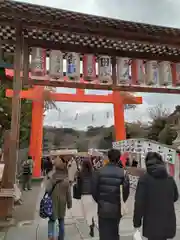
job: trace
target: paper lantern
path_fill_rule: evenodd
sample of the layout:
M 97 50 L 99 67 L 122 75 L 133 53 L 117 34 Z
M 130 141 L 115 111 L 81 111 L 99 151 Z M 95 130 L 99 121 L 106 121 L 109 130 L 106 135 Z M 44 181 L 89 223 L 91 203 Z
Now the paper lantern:
M 85 81 L 89 81 L 90 82 L 95 80 L 96 78 L 96 57 L 94 55 L 90 54 L 86 55 L 84 55 L 83 60 L 83 77 Z
M 31 68 L 31 74 L 34 76 L 44 76 L 46 73 L 46 50 L 41 48 L 37 48 L 33 47 L 32 50 Z
M 172 69 L 173 81 L 173 85 L 178 86 L 180 85 L 180 63 L 173 63 L 172 65 Z
M 130 59 L 128 58 L 117 58 L 117 83 L 118 85 L 121 84 L 119 85 L 124 84 L 130 84 L 130 74 L 129 69 L 130 71 L 130 67 L 129 62 L 130 64 Z
M 137 60 L 132 60 L 131 70 L 132 72 L 132 84 L 135 85 L 144 85 L 145 83 L 145 67 L 144 60 L 140 59 L 135 59 Z
M 50 66 L 49 73 L 50 77 L 55 78 L 62 78 L 63 76 L 63 53 L 61 51 L 57 50 L 51 50 L 50 53 L 49 60 Z
M 145 65 L 146 73 L 146 84 L 149 85 L 158 85 L 159 83 L 159 69 L 158 62 L 156 61 L 147 61 Z
M 163 61 L 159 63 L 159 84 L 164 86 L 171 85 L 172 85 L 172 73 L 171 66 L 170 62 L 167 61 Z
M 99 82 L 102 84 L 112 84 L 112 75 L 111 58 L 108 56 L 100 56 L 98 62 L 98 74 Z
M 80 81 L 80 57 L 78 53 L 70 52 L 72 53 L 68 53 L 66 58 L 67 62 L 67 67 L 66 74 L 69 79 L 69 80 L 74 81 Z

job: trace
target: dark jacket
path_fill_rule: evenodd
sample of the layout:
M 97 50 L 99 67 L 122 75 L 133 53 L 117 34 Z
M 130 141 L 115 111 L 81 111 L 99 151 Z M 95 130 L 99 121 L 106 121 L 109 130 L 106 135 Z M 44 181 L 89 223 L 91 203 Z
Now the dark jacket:
M 121 203 L 120 194 L 120 185 L 123 185 L 123 198 L 124 202 L 126 201 L 129 195 L 129 189 L 130 187 L 129 182 L 129 178 L 127 174 L 125 174 L 124 170 L 117 165 L 112 163 L 108 163 L 108 164 L 97 171 L 93 177 L 92 186 L 92 193 L 93 199 L 97 202 L 98 206 L 98 213 L 99 217 L 106 218 L 121 218 L 121 206 L 120 201 Z
M 91 195 L 92 183 L 92 172 L 82 171 L 81 170 L 78 174 L 77 178 L 78 186 L 81 190 L 81 195 Z
M 160 238 L 164 239 L 173 238 L 176 233 L 176 219 L 174 206 L 174 202 L 178 200 L 178 192 L 176 184 L 173 177 L 169 176 L 167 172 L 164 163 L 160 164 L 150 164 L 147 167 L 147 173 L 140 177 L 136 190 L 134 212 L 134 216 L 133 220 L 135 229 L 141 226 L 143 219 L 143 236 L 147 238 Z M 156 162 L 152 158 L 152 162 Z

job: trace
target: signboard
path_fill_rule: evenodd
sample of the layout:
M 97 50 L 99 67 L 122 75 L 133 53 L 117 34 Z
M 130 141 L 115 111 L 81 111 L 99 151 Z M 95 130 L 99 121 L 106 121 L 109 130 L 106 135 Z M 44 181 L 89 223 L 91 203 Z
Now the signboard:
M 171 164 L 175 164 L 176 156 L 176 151 L 172 149 L 168 148 L 164 151 L 166 151 L 166 161 Z
M 111 57 L 107 56 L 100 56 L 98 62 L 98 76 L 100 84 L 112 84 L 112 70 L 111 61 Z
M 129 176 L 130 182 L 130 186 L 132 189 L 136 189 L 138 183 L 139 177 L 143 175 L 145 172 L 145 170 L 141 168 L 129 167 L 127 170 Z
M 176 152 L 175 150 L 162 145 L 157 143 L 154 143 L 150 141 L 143 139 L 127 139 L 127 140 L 116 142 L 113 143 L 113 148 L 119 149 L 122 153 L 126 151 L 126 152 L 135 153 L 140 153 L 141 155 L 141 159 L 144 160 L 148 152 L 158 152 L 162 157 L 164 161 L 171 164 L 175 164 L 176 156 Z M 142 163 L 141 165 L 143 165 Z

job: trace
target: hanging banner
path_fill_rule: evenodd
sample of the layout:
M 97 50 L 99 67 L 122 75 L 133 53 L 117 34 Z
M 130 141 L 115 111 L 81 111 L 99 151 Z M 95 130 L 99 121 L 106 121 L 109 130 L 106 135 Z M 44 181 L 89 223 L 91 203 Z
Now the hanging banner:
M 50 66 L 49 73 L 50 77 L 55 78 L 63 78 L 63 53 L 61 51 L 57 50 L 52 50 L 50 51 L 49 62 Z
M 144 60 L 138 59 L 134 60 L 132 60 L 132 84 L 135 85 L 144 85 L 145 83 L 145 67 Z
M 45 76 L 46 72 L 46 50 L 41 48 L 37 48 L 33 47 L 32 50 L 31 67 L 31 75 L 34 76 Z
M 158 62 L 156 61 L 149 61 L 145 63 L 147 64 L 145 66 L 146 72 L 146 84 L 149 85 L 158 85 L 159 83 L 159 71 Z
M 156 152 L 160 154 L 162 157 L 163 161 L 166 161 L 166 147 L 160 146 L 162 145 L 157 145 L 157 149 Z
M 144 152 L 143 151 L 143 142 L 142 141 L 137 139 L 135 143 L 135 152 L 140 153 Z
M 159 65 L 159 84 L 163 86 L 173 85 L 172 84 L 172 73 L 171 66 L 170 62 L 166 61 L 162 61 L 164 62 L 160 62 Z
M 122 85 L 127 84 L 129 85 L 130 83 L 130 59 L 128 58 L 117 58 L 117 84 L 119 85 L 124 84 Z
M 98 74 L 99 82 L 102 84 L 112 84 L 112 73 L 111 75 L 112 70 L 110 69 L 112 69 L 111 64 L 111 58 L 108 56 L 100 56 L 98 62 Z
M 171 164 L 175 164 L 176 156 L 176 151 L 174 149 L 166 148 L 165 151 L 166 157 L 165 157 L 167 162 Z
M 96 78 L 96 58 L 95 56 L 91 54 L 86 54 L 88 55 L 84 55 L 83 60 L 83 77 L 85 81 L 89 81 L 90 82 L 95 80 Z
M 69 79 L 69 80 L 74 81 L 80 81 L 80 57 L 78 53 L 72 52 L 70 53 L 68 53 L 66 58 L 67 62 L 67 67 L 66 74 Z

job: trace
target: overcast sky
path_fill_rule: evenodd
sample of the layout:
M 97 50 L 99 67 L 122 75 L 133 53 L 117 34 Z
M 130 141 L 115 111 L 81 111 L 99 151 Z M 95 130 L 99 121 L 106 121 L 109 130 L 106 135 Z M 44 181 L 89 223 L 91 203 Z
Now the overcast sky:
M 180 6 L 180 0 L 104 0 L 71 0 L 67 1 L 63 0 L 25 0 L 22 2 L 27 2 L 37 4 L 66 9 L 81 12 L 110 17 L 117 18 L 125 20 L 142 22 L 147 23 L 175 27 L 180 28 L 180 16 L 179 12 Z M 90 125 L 109 125 L 113 124 L 113 109 L 112 105 L 106 104 L 60 103 L 57 103 L 58 108 L 62 109 L 60 113 L 54 110 L 47 113 L 44 123 L 50 125 L 80 128 L 84 128 Z M 143 104 L 138 106 L 135 110 L 127 110 L 125 116 L 127 121 L 148 121 L 148 116 L 147 112 L 148 108 L 158 104 L 162 104 L 173 111 L 174 106 L 177 105 L 180 97 L 177 95 L 151 94 L 141 94 L 143 97 Z M 70 90 L 66 89 L 57 89 L 58 92 L 69 92 Z M 98 90 L 95 94 L 101 94 Z M 107 112 L 109 112 L 109 118 L 107 118 Z M 75 91 L 71 89 L 72 94 Z M 92 115 L 94 116 L 94 120 L 92 120 Z M 76 120 L 77 113 L 78 115 Z

